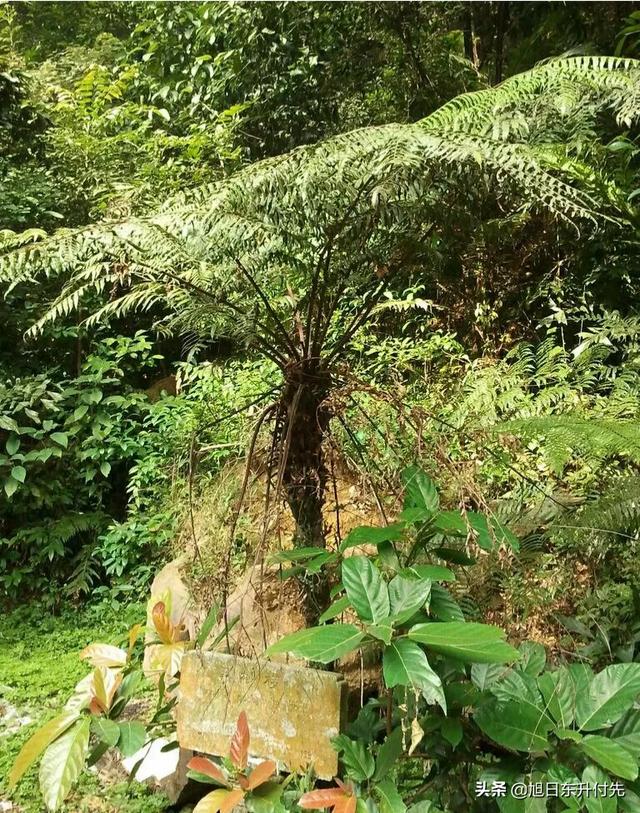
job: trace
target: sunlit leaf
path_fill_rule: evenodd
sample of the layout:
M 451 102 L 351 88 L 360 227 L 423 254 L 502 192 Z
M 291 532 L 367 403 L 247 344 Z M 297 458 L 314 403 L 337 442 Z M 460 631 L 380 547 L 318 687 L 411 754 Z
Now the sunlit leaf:
M 388 589 L 378 570 L 366 556 L 352 556 L 344 561 L 342 565 L 342 579 L 348 598 L 361 619 L 365 621 L 376 623 L 390 616 L 390 605 Z
M 67 730 L 79 717 L 79 712 L 71 710 L 56 717 L 37 730 L 22 747 L 12 767 L 8 777 L 8 783 L 10 788 L 14 787 L 28 769 L 40 755 L 53 741 Z
M 45 752 L 40 765 L 39 780 L 41 790 L 45 804 L 49 811 L 57 811 L 79 776 L 84 767 L 89 745 L 90 719 L 86 716 L 82 719 L 78 720 L 61 736 L 50 745 Z
M 244 797 L 244 791 L 240 789 L 226 790 L 228 789 L 217 789 L 208 794 L 200 800 L 194 809 L 192 813 L 230 813 L 236 805 L 240 803 Z
M 311 791 L 304 794 L 298 802 L 298 806 L 304 809 L 319 809 L 332 808 L 336 805 L 341 802 L 349 795 L 343 787 L 330 788 Z
M 125 667 L 127 660 L 127 653 L 123 650 L 117 647 L 107 644 L 99 643 L 93 643 L 83 649 L 79 657 L 84 660 L 88 660 L 93 666 L 116 667 Z
M 409 638 L 443 655 L 473 663 L 500 663 L 518 660 L 519 652 L 504 641 L 505 632 L 499 628 L 489 625 L 466 622 L 449 622 L 447 623 L 425 623 L 414 626 L 408 633 Z
M 267 649 L 265 653 L 268 656 L 284 652 L 289 652 L 295 656 L 322 663 L 329 663 L 343 656 L 357 648 L 364 637 L 364 633 L 354 625 L 348 624 L 331 624 L 318 627 L 304 629 L 286 636 Z
M 408 687 L 415 691 L 424 693 L 430 703 L 436 700 L 446 713 L 446 703 L 440 678 L 432 669 L 424 652 L 418 644 L 405 638 L 398 638 L 389 646 L 385 648 L 383 656 L 383 673 L 386 686 L 390 688 L 400 685 Z
M 130 628 L 128 635 L 128 644 L 127 657 L 130 659 L 135 645 L 138 639 L 144 630 L 144 624 L 136 623 Z
M 404 469 L 402 473 L 402 478 L 405 488 L 404 508 L 418 508 L 425 509 L 430 512 L 438 511 L 439 505 L 439 501 L 438 492 L 434 482 L 424 471 L 417 466 L 411 466 Z
M 122 673 L 103 666 L 96 666 L 93 672 L 93 678 L 91 687 L 93 698 L 98 704 L 101 710 L 107 712 L 111 707 L 112 702 L 116 692 L 122 681 Z
M 173 644 L 176 640 L 176 628 L 172 623 L 166 611 L 164 602 L 157 602 L 153 607 L 151 615 L 153 624 L 156 632 L 161 642 L 165 644 Z
M 115 747 L 118 742 L 120 735 L 120 728 L 117 722 L 103 717 L 94 717 L 91 722 L 91 732 L 103 743 L 109 747 Z

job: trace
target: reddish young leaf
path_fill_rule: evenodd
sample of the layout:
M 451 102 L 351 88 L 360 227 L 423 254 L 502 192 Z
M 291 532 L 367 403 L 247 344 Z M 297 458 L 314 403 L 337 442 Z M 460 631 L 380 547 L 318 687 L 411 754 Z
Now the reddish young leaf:
M 268 760 L 257 765 L 246 779 L 246 785 L 240 784 L 247 790 L 252 790 L 258 787 L 270 779 L 272 775 L 276 772 L 277 767 L 275 762 Z
M 341 800 L 334 805 L 333 813 L 355 813 L 357 802 L 357 798 L 354 793 L 349 795 L 343 796 Z
M 203 757 L 193 757 L 186 766 L 189 769 L 205 775 L 213 779 L 222 785 L 228 787 L 229 783 L 227 778 L 219 767 L 212 761 Z
M 175 629 L 166 613 L 164 602 L 157 602 L 152 609 L 152 620 L 157 633 L 162 643 L 167 644 L 173 643 L 175 639 Z
M 246 714 L 243 710 L 239 716 L 235 732 L 230 743 L 230 758 L 235 767 L 243 770 L 247 765 L 250 736 Z
M 338 787 L 317 790 L 306 793 L 301 797 L 298 803 L 299 807 L 306 809 L 321 809 L 333 807 L 343 800 L 347 798 L 347 795 L 343 789 Z

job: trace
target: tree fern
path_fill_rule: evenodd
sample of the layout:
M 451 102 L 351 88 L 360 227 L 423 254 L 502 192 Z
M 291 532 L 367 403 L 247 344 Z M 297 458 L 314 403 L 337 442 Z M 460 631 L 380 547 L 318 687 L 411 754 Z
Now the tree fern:
M 279 402 L 266 406 L 255 429 L 272 420 L 277 443 L 275 493 L 283 489 L 307 544 L 322 544 L 322 495 L 326 481 L 321 442 L 330 425 L 331 413 L 326 402 L 332 387 L 336 362 L 396 276 L 423 269 L 431 237 L 450 228 L 458 212 L 497 198 L 503 211 L 526 213 L 537 208 L 573 225 L 614 214 L 571 147 L 587 133 L 592 140 L 600 116 L 607 112 L 625 126 L 637 116 L 640 87 L 640 62 L 604 58 L 557 60 L 511 79 L 496 88 L 460 97 L 419 123 L 364 128 L 257 163 L 205 187 L 182 194 L 146 218 L 102 223 L 29 242 L 5 239 L 0 260 L 0 277 L 13 286 L 45 274 L 62 277 L 63 290 L 33 329 L 36 334 L 48 321 L 65 316 L 95 292 L 108 301 L 89 321 L 124 315 L 131 310 L 160 310 L 162 330 L 187 334 L 195 342 L 230 334 L 261 352 L 283 371 L 283 388 Z M 339 307 L 345 298 L 360 305 L 346 317 Z
M 370 277 L 376 260 L 390 260 L 395 242 L 417 210 L 422 219 L 436 216 L 446 190 L 470 184 L 497 185 L 507 198 L 515 196 L 523 203 L 543 206 L 564 217 L 577 218 L 594 214 L 598 202 L 574 186 L 569 162 L 563 172 L 538 143 L 565 145 L 572 128 L 562 129 L 555 114 L 558 90 L 569 83 L 582 94 L 580 108 L 593 124 L 599 111 L 609 109 L 625 123 L 636 113 L 640 71 L 635 61 L 598 58 L 558 60 L 503 82 L 500 87 L 457 98 L 418 124 L 365 128 L 255 164 L 230 177 L 173 199 L 150 218 L 98 225 L 52 237 L 5 253 L 0 269 L 10 284 L 36 273 L 72 273 L 86 269 L 82 293 L 92 284 L 104 288 L 106 283 L 161 280 L 169 296 L 175 286 L 204 283 L 211 294 L 239 287 L 235 257 L 267 270 L 270 278 L 279 270 L 305 283 L 332 231 L 344 250 L 362 230 L 385 237 L 365 243 L 358 267 L 366 266 Z M 488 123 L 515 109 L 529 120 L 529 133 L 515 141 L 511 130 L 487 134 Z M 77 286 L 66 289 L 51 310 L 51 319 L 78 305 Z M 562 121 L 572 122 L 577 103 L 566 108 Z M 344 259 L 335 248 L 332 262 L 344 266 Z M 552 114 L 555 127 L 547 126 Z M 239 291 L 248 293 L 243 281 Z

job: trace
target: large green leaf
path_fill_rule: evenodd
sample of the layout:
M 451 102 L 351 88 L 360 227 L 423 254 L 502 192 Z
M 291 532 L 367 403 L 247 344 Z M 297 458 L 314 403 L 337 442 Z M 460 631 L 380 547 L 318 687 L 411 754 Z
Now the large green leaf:
M 48 747 L 43 756 L 40 767 L 39 776 L 40 787 L 45 804 L 49 811 L 57 811 L 82 771 L 88 751 L 90 728 L 90 717 L 84 717 L 76 722 L 61 736 Z
M 437 565 L 418 565 L 420 564 L 402 569 L 399 575 L 405 576 L 409 578 L 418 578 L 426 579 L 432 582 L 437 581 L 455 581 L 456 577 L 452 570 L 443 566 Z
M 599 792 L 599 794 L 589 795 L 584 794 L 582 800 L 585 809 L 590 813 L 615 813 L 617 806 L 617 799 L 614 797 L 609 797 Z M 591 787 L 599 785 L 609 784 L 611 781 L 609 777 L 602 769 L 595 765 L 591 764 L 584 769 L 582 776 L 582 782 L 587 783 Z
M 340 751 L 340 758 L 349 776 L 357 782 L 363 782 L 370 778 L 373 774 L 375 769 L 375 762 L 373 757 L 361 740 L 353 740 L 344 735 L 339 735 L 332 740 L 333 745 Z
M 546 663 L 546 652 L 544 646 L 536 642 L 524 641 L 518 648 L 520 655 L 518 662 L 515 668 L 520 671 L 524 672 L 535 677 L 543 671 Z
M 439 584 L 433 583 L 431 587 L 430 605 L 429 610 L 432 616 L 443 622 L 464 621 L 464 615 L 461 608 L 453 598 L 448 590 Z
M 423 650 L 415 643 L 405 638 L 398 638 L 389 646 L 385 648 L 383 656 L 383 672 L 385 683 L 389 688 L 399 685 L 409 687 L 416 691 L 422 692 L 428 700 L 437 702 L 446 711 L 446 703 L 440 677 L 433 671 Z
M 574 684 L 576 697 L 588 691 L 589 686 L 594 677 L 593 669 L 587 663 L 576 663 L 568 666 L 567 670 L 571 679 Z
M 506 671 L 509 667 L 499 664 L 475 663 L 471 665 L 470 676 L 474 685 L 482 691 L 489 689 L 494 683 L 504 676 Z
M 340 551 L 342 552 L 350 548 L 363 545 L 380 545 L 386 542 L 396 541 L 401 540 L 405 530 L 404 523 L 394 523 L 387 526 L 359 526 L 352 530 L 343 541 L 340 546 Z
M 437 511 L 439 507 L 439 499 L 437 489 L 434 483 L 422 469 L 415 465 L 405 468 L 402 474 L 402 479 L 405 487 L 404 508 L 421 508 L 430 511 Z
M 385 778 L 403 752 L 403 734 L 402 727 L 398 726 L 387 738 L 380 748 L 377 755 L 375 771 L 373 775 L 374 781 L 379 781 Z
M 463 739 L 463 728 L 460 719 L 453 717 L 445 717 L 441 719 L 440 730 L 443 737 L 455 749 Z
M 75 711 L 69 711 L 58 716 L 48 722 L 34 733 L 22 747 L 12 767 L 8 777 L 9 788 L 14 787 L 28 769 L 40 755 L 53 741 L 67 730 L 79 717 L 79 713 Z
M 438 513 L 434 518 L 433 522 L 433 526 L 436 530 L 445 535 L 449 535 L 461 537 L 466 537 L 469 532 L 469 526 L 462 515 L 459 511 L 450 510 Z
M 578 693 L 576 704 L 576 721 L 579 728 L 583 730 L 591 731 L 611 725 L 617 721 L 629 709 L 640 692 L 640 664 L 635 663 L 609 665 L 593 678 L 586 692 Z
M 561 668 L 553 672 L 546 672 L 539 676 L 537 680 L 539 689 L 543 697 L 548 712 L 561 728 L 566 728 L 573 722 L 575 705 L 575 685 L 571 679 L 570 674 L 566 668 Z
M 640 796 L 636 791 L 626 786 L 624 796 L 618 799 L 619 810 L 625 813 L 640 813 Z
M 541 695 L 535 677 L 511 668 L 502 679 L 491 686 L 490 691 L 500 702 L 514 701 L 531 708 L 537 716 L 547 718 L 547 727 L 552 728 L 552 721 L 547 712 Z
M 380 811 L 382 813 L 406 813 L 406 806 L 401 797 L 396 784 L 391 779 L 386 779 L 376 785 L 375 790 L 378 798 Z
M 464 548 L 439 547 L 435 549 L 434 553 L 443 560 L 449 563 L 466 566 L 475 564 L 477 560 L 469 555 Z
M 431 581 L 419 578 L 408 578 L 398 574 L 390 582 L 388 587 L 390 604 L 390 614 L 394 624 L 402 624 L 410 618 L 424 606 L 429 598 L 431 590 Z
M 143 724 L 137 721 L 126 721 L 119 723 L 120 735 L 119 733 L 118 748 L 124 757 L 128 757 L 132 756 L 140 750 L 144 745 L 146 738 L 146 730 Z
M 577 785 L 580 781 L 577 775 L 566 766 L 561 763 L 556 762 L 552 762 L 547 769 L 546 780 L 561 785 L 565 784 Z M 562 802 L 570 811 L 578 811 L 581 807 L 581 800 L 576 796 L 567 796 L 562 798 Z
M 540 715 L 532 706 L 522 705 L 514 700 L 503 703 L 493 699 L 480 706 L 474 716 L 475 721 L 482 731 L 498 744 L 511 749 L 528 752 L 540 752 L 547 749 L 547 735 L 551 726 L 549 718 L 545 714 Z
M 635 758 L 619 744 L 605 737 L 597 735 L 589 735 L 584 738 L 579 746 L 585 754 L 605 769 L 610 772 L 625 779 L 634 780 L 638 775 L 638 767 Z
M 332 603 L 322 615 L 318 619 L 320 623 L 324 623 L 325 621 L 330 620 L 345 612 L 350 606 L 350 602 L 347 596 L 342 596 Z
M 628 712 L 619 720 L 615 724 L 609 733 L 610 738 L 623 747 L 637 758 L 640 759 L 640 710 L 633 709 Z
M 120 727 L 118 723 L 105 717 L 94 717 L 91 721 L 91 729 L 93 734 L 103 743 L 108 747 L 115 747 L 120 737 Z
M 484 624 L 461 622 L 449 622 L 447 623 L 425 623 L 414 626 L 408 633 L 409 638 L 422 644 L 435 651 L 447 656 L 472 663 L 501 663 L 518 660 L 518 652 L 504 641 L 504 632 L 500 628 Z
M 484 550 L 491 551 L 496 545 L 489 527 L 488 521 L 484 514 L 472 511 L 467 511 L 465 515 L 466 520 L 469 524 L 475 533 L 475 541 L 478 546 Z
M 332 624 L 323 626 L 308 628 L 288 635 L 268 648 L 264 654 L 268 656 L 279 653 L 288 652 L 295 656 L 322 663 L 328 663 L 337 659 L 357 648 L 364 636 L 363 632 L 353 625 L 349 624 Z
M 349 600 L 361 619 L 370 622 L 377 622 L 390 617 L 390 605 L 388 589 L 378 570 L 366 556 L 352 556 L 344 561 L 342 565 L 342 581 Z
M 379 624 L 367 624 L 365 627 L 367 634 L 383 642 L 386 645 L 390 645 L 394 630 L 393 628 L 391 619 L 383 619 Z

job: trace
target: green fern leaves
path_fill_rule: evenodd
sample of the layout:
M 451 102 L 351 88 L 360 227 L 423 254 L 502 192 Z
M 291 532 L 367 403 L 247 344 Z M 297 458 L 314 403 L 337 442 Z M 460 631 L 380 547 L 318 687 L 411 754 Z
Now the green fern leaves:
M 57 232 L 53 237 L 4 235 L 0 250 L 0 278 L 13 286 L 43 274 L 63 277 L 64 287 L 32 332 L 76 309 L 87 296 L 97 294 L 108 302 L 89 318 L 94 322 L 135 310 L 164 312 L 158 327 L 203 339 L 229 332 L 261 347 L 278 322 L 291 334 L 295 328 L 295 303 L 304 302 L 318 277 L 328 292 L 322 306 L 331 314 L 347 284 L 357 286 L 375 283 L 377 269 L 395 264 L 410 265 L 407 238 L 419 236 L 428 224 L 437 229 L 452 213 L 441 203 L 471 189 L 476 193 L 499 196 L 505 209 L 540 207 L 565 220 L 576 221 L 605 213 L 593 189 L 584 186 L 584 162 L 578 167 L 570 153 L 571 143 L 593 129 L 600 114 L 608 113 L 625 126 L 638 116 L 640 93 L 640 62 L 622 59 L 583 57 L 555 60 L 504 82 L 498 87 L 458 97 L 419 123 L 364 128 L 254 164 L 226 178 L 171 199 L 150 217 Z M 270 311 L 259 301 L 241 268 L 248 268 L 272 305 Z

